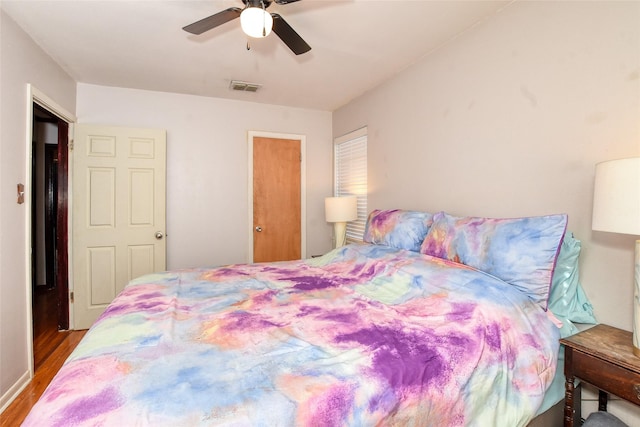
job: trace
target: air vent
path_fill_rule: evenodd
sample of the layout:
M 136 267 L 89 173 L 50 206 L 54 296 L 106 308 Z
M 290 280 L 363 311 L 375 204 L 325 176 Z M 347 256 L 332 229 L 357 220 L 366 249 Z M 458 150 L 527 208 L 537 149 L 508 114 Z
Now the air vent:
M 256 92 L 261 86 L 260 84 L 244 82 L 242 81 L 232 80 L 230 83 L 230 89 L 238 91 Z

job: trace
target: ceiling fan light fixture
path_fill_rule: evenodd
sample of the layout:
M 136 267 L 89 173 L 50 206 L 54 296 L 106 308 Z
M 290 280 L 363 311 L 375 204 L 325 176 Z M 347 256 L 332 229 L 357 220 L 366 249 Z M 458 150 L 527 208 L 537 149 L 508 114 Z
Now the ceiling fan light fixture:
M 273 25 L 273 17 L 265 9 L 258 7 L 247 7 L 242 11 L 240 16 L 241 26 L 245 34 L 254 38 L 262 38 L 268 36 L 271 32 Z

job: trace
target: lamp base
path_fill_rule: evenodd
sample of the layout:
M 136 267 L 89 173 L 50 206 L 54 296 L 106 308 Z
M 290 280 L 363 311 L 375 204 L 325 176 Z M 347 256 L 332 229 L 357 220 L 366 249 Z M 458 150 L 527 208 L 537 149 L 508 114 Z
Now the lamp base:
M 344 246 L 346 242 L 346 222 L 335 222 L 334 225 L 335 248 L 338 248 Z
M 635 260 L 634 283 L 634 292 L 633 307 L 634 311 L 633 318 L 633 352 L 635 356 L 640 357 L 640 291 L 640 240 L 636 240 L 635 245 Z

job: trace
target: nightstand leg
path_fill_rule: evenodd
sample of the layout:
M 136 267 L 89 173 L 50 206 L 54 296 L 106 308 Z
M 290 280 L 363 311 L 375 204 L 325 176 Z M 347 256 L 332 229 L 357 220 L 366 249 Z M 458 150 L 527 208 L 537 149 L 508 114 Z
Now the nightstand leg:
M 599 401 L 598 411 L 607 411 L 608 394 L 605 391 L 599 390 L 599 396 L 598 403 Z
M 574 384 L 575 378 L 572 376 L 566 376 L 565 387 L 565 394 L 564 417 L 564 427 L 574 427 L 574 392 L 575 388 Z

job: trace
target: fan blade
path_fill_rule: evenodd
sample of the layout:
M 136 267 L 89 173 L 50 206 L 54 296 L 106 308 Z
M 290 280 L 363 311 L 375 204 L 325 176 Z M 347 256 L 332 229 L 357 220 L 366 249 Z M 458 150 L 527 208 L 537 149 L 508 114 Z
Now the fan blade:
M 241 12 L 241 8 L 232 7 L 186 26 L 182 29 L 193 34 L 199 35 L 214 28 L 239 17 Z
M 273 30 L 290 49 L 297 55 L 299 55 L 307 52 L 312 49 L 285 20 L 277 13 L 272 13 L 273 21 Z
M 296 2 L 300 0 L 275 0 L 275 3 L 280 5 L 284 5 L 290 3 Z

